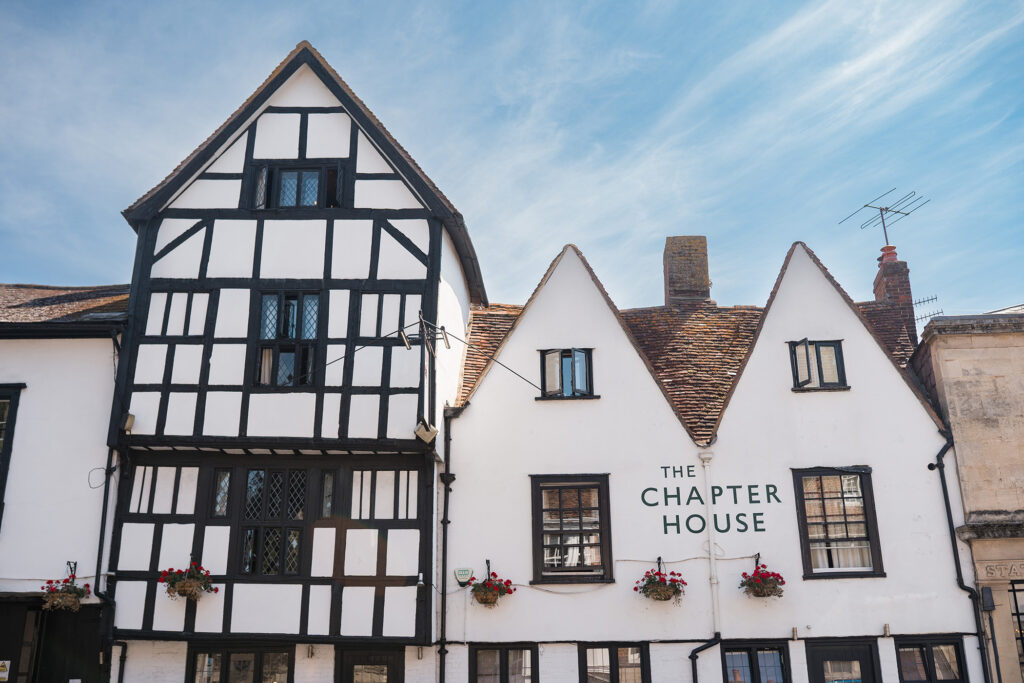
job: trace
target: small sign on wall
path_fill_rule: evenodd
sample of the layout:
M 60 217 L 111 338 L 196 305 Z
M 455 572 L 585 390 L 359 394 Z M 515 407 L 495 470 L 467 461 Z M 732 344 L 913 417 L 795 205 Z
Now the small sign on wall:
M 467 585 L 473 574 L 473 570 L 470 568 L 456 568 L 454 571 L 456 579 L 460 587 L 464 587 Z
M 9 674 L 11 666 L 11 660 L 0 660 L 0 681 L 9 681 Z

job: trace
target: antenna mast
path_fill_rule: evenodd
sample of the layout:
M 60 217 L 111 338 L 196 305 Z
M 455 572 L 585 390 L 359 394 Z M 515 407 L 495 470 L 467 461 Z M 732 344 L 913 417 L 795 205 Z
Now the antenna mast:
M 860 225 L 860 230 L 881 225 L 886 246 L 890 245 L 887 231 L 888 227 L 901 220 L 931 201 L 917 195 L 916 191 L 912 191 L 901 197 L 888 206 L 880 201 L 897 189 L 893 188 L 867 203 L 839 222 L 840 225 L 865 209 L 878 210 L 878 215 L 870 218 Z M 895 215 L 896 217 L 886 222 L 887 216 Z

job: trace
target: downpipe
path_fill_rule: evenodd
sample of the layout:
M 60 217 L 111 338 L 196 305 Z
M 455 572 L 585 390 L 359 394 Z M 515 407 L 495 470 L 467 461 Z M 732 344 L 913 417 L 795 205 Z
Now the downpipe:
M 96 575 L 94 579 L 94 593 L 103 606 L 103 614 L 102 621 L 103 637 L 101 643 L 101 654 L 107 653 L 105 657 L 106 667 L 109 673 L 109 654 L 112 643 L 112 634 L 114 613 L 116 606 L 114 599 L 109 596 L 105 590 L 101 590 L 102 570 L 102 564 L 108 513 L 111 477 L 117 469 L 113 464 L 113 448 L 108 446 L 108 454 L 104 474 L 103 499 L 96 562 Z M 123 658 L 126 644 L 122 650 Z M 106 584 L 102 584 L 104 589 Z
M 688 655 L 691 662 L 692 683 L 699 683 L 698 674 L 698 660 L 699 654 L 703 651 L 713 647 L 721 642 L 721 635 L 717 630 L 712 638 L 696 648 Z
M 945 471 L 944 457 L 953 445 L 952 433 L 944 430 L 938 431 L 947 441 L 936 455 L 935 463 L 928 463 L 928 470 L 938 471 L 942 490 L 949 534 L 954 561 L 957 584 L 959 588 L 968 594 L 972 602 L 977 636 L 979 643 L 978 647 L 982 657 L 982 664 L 984 683 L 992 683 L 989 663 L 987 642 L 982 619 L 980 599 L 978 591 L 964 583 L 954 522 Z
M 452 419 L 461 414 L 463 407 L 456 408 L 445 407 L 443 416 L 444 424 L 444 472 L 439 476 L 444 487 L 443 496 L 443 506 L 441 524 L 441 578 L 440 582 L 441 600 L 438 650 L 439 664 L 438 672 L 439 676 L 439 683 L 446 683 L 447 629 L 447 596 L 448 574 L 448 546 L 449 506 L 452 484 L 455 480 L 455 476 L 451 471 L 451 439 Z
M 714 454 L 710 451 L 703 451 L 698 454 L 704 470 L 704 481 L 706 508 L 709 572 L 709 581 L 711 589 L 713 625 L 713 637 L 691 651 L 689 658 L 691 663 L 692 683 L 698 683 L 698 658 L 700 653 L 715 646 L 721 642 L 720 612 L 719 605 L 719 582 L 717 574 L 717 560 L 715 550 L 715 535 L 711 475 L 711 464 Z M 712 444 L 713 440 L 706 445 Z
M 128 643 L 125 641 L 116 641 L 111 644 L 116 645 L 120 647 L 118 683 L 124 683 L 124 674 L 127 656 Z

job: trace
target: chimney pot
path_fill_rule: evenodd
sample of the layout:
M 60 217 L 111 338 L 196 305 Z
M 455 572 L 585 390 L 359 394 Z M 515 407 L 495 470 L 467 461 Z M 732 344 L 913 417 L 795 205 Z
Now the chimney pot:
M 689 300 L 707 300 L 710 295 L 710 282 L 708 266 L 707 240 L 705 236 L 668 236 L 666 240 L 663 259 L 665 284 L 665 301 L 666 305 Z

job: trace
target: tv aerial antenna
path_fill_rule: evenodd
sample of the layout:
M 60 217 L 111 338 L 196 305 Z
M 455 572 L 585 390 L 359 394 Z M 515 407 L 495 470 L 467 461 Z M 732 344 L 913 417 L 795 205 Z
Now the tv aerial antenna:
M 841 224 L 852 218 L 865 209 L 871 209 L 877 211 L 879 215 L 873 215 L 859 226 L 861 230 L 881 225 L 886 246 L 890 244 L 887 232 L 888 227 L 901 220 L 931 201 L 921 196 L 917 195 L 916 191 L 911 191 L 887 205 L 881 200 L 896 191 L 896 187 L 892 189 L 867 203 L 839 222 Z

